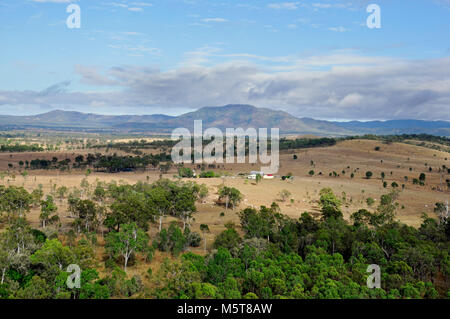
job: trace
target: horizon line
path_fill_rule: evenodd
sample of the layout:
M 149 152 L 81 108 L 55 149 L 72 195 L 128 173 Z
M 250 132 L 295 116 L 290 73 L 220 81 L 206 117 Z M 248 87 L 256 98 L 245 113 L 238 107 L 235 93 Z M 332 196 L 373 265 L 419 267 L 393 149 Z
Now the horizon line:
M 178 117 L 190 113 L 199 111 L 205 108 L 220 108 L 236 106 L 249 106 L 253 107 L 257 109 L 268 109 L 277 112 L 283 112 L 288 114 L 298 119 L 310 119 L 319 121 L 336 122 L 342 123 L 357 122 L 361 122 L 365 123 L 370 122 L 378 122 L 401 121 L 411 121 L 434 122 L 450 122 L 450 120 L 427 120 L 410 118 L 392 119 L 330 119 L 326 118 L 304 117 L 299 117 L 291 114 L 290 112 L 266 107 L 258 107 L 253 105 L 247 104 L 226 104 L 228 105 L 216 106 L 206 106 L 195 109 L 181 113 L 177 115 L 170 115 L 162 113 L 147 113 L 143 114 L 129 113 L 110 114 L 69 110 L 60 109 L 56 108 L 51 110 L 40 113 L 31 113 L 26 115 L 18 114 L 4 114 L 0 113 L 1 118 L 2 117 L 12 116 L 17 117 L 23 117 L 36 116 L 48 114 L 54 112 L 76 113 L 88 115 L 109 116 L 115 117 L 126 116 L 157 116 Z

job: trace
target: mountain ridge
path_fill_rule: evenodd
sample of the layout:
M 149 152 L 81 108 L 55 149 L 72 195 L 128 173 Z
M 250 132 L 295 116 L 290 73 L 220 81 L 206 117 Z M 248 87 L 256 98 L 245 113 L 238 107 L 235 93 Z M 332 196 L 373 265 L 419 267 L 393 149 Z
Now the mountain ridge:
M 22 129 L 26 130 L 39 129 L 102 132 L 145 133 L 170 133 L 174 128 L 185 127 L 192 130 L 194 120 L 203 120 L 203 128 L 216 127 L 223 130 L 227 128 L 280 128 L 280 134 L 310 134 L 322 136 L 337 136 L 371 134 L 383 135 L 392 134 L 428 134 L 444 136 L 450 136 L 450 121 L 401 120 L 373 121 L 364 122 L 360 121 L 340 122 L 320 120 L 305 117 L 300 119 L 284 111 L 279 111 L 267 108 L 259 108 L 252 105 L 242 104 L 231 104 L 223 106 L 208 106 L 177 116 L 171 116 L 162 114 L 142 115 L 104 115 L 93 113 L 85 113 L 74 111 L 53 110 L 45 113 L 29 116 L 0 115 L 0 130 Z

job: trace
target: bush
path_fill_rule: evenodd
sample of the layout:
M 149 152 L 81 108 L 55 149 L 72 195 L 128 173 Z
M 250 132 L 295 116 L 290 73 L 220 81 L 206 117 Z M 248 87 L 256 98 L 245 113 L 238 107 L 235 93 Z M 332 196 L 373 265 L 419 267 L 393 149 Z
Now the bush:
M 31 232 L 34 238 L 34 242 L 37 244 L 41 244 L 45 243 L 45 242 L 47 238 L 46 234 L 41 231 L 36 229 L 32 229 Z
M 178 173 L 180 177 L 185 178 L 190 178 L 194 177 L 194 174 L 192 169 L 185 167 L 181 167 L 178 169 Z
M 116 267 L 116 263 L 114 259 L 113 258 L 109 258 L 105 260 L 105 268 L 108 269 L 114 269 Z
M 209 172 L 202 172 L 199 177 L 202 178 L 211 178 L 220 177 L 220 174 L 216 174 L 216 173 L 212 171 L 207 171 Z
M 187 246 L 192 247 L 199 247 L 202 240 L 201 235 L 196 232 L 192 232 L 188 229 L 190 228 L 186 228 L 184 232 L 184 236 L 185 236 L 187 242 Z
M 426 175 L 423 173 L 421 173 L 419 177 L 419 180 L 422 182 L 424 182 L 426 178 Z
M 229 226 L 226 230 L 217 235 L 213 245 L 214 248 L 217 249 L 221 247 L 225 248 L 231 251 L 235 248 L 239 246 L 239 245 L 242 241 L 238 233 L 234 228 L 234 227 Z
M 158 235 L 154 242 L 154 247 L 157 247 L 161 251 L 166 252 L 171 252 L 175 256 L 179 255 L 186 247 L 188 242 L 186 238 L 181 230 L 178 226 L 176 222 L 172 222 L 167 230 L 163 229 Z
M 368 206 L 372 206 L 375 202 L 376 201 L 372 198 L 370 197 L 366 199 L 366 202 Z

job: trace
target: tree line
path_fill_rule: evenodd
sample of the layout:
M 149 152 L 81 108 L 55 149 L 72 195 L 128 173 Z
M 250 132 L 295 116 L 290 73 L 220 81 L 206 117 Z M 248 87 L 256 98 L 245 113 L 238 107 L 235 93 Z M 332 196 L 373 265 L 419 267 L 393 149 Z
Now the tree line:
M 43 152 L 44 150 L 45 149 L 37 144 L 30 145 L 22 144 L 15 143 L 17 144 L 6 144 L 0 145 L 0 152 L 8 152 L 12 153 L 27 152 Z
M 150 166 L 157 167 L 162 163 L 171 163 L 171 156 L 165 153 L 155 154 L 150 154 L 142 156 L 120 156 L 116 154 L 108 155 L 98 154 L 79 155 L 75 157 L 74 161 L 68 158 L 61 160 L 54 156 L 51 160 L 47 159 L 34 159 L 30 161 L 20 162 L 19 164 L 22 168 L 25 164 L 25 168 L 34 170 L 39 169 L 54 169 L 85 168 L 91 167 L 97 171 L 102 172 L 114 173 L 139 170 L 140 169 L 145 170 Z

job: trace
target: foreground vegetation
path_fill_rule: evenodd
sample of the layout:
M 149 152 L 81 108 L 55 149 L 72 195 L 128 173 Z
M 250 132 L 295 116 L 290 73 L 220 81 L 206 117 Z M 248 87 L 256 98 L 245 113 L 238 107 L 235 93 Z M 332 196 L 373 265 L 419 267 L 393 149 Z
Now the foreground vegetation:
M 396 221 L 395 216 L 399 191 L 395 190 L 381 197 L 378 206 L 371 211 L 362 209 L 352 214 L 350 222 L 343 219 L 340 201 L 328 187 L 321 191 L 318 203 L 322 214 L 317 218 L 306 212 L 297 220 L 286 217 L 275 202 L 271 207 L 249 208 L 238 211 L 240 226 L 229 223 L 208 247 L 205 234 L 209 232 L 209 225 L 201 224 L 199 234 L 190 229 L 197 210 L 196 203 L 207 196 L 208 190 L 205 186 L 190 182 L 184 183 L 161 179 L 153 184 L 139 183 L 134 185 L 98 182 L 92 186 L 84 179 L 79 188 L 70 191 L 62 185 L 45 196 L 41 187 L 30 193 L 20 187 L 0 187 L 0 209 L 3 227 L 0 237 L 0 298 L 7 298 L 142 298 L 450 298 L 450 223 L 446 206 L 437 202 L 435 209 L 438 219 L 423 216 L 422 225 L 417 229 Z M 234 209 L 243 198 L 238 189 L 223 186 L 218 191 L 219 199 L 217 204 Z M 380 289 L 369 289 L 366 284 L 367 267 L 372 264 L 380 265 L 382 273 Z M 68 277 L 67 266 L 77 264 L 82 270 L 80 288 L 70 289 L 65 285 Z M 26 217 L 33 206 L 40 209 L 41 228 L 33 230 Z M 68 226 L 61 223 L 59 211 L 63 201 L 67 202 L 71 222 Z M 156 250 L 165 257 L 159 267 L 153 267 Z M 202 255 L 190 252 L 191 247 L 201 247 L 203 241 L 204 247 Z M 169 215 L 173 220 L 166 229 L 162 223 Z

